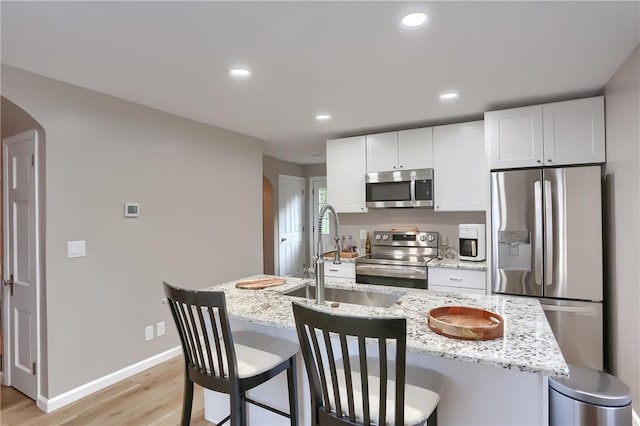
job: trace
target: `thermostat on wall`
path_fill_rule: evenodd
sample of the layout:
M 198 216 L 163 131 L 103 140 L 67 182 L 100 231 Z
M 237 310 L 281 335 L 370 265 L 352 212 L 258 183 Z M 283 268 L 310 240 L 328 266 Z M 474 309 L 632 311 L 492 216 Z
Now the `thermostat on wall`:
M 139 216 L 140 208 L 140 204 L 138 203 L 125 203 L 125 209 L 124 216 L 130 218 L 137 217 Z

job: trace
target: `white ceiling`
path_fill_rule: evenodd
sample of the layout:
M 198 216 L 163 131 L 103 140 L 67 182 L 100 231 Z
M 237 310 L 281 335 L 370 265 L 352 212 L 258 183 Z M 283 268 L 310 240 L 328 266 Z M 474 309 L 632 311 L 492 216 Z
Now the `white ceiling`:
M 1 2 L 2 63 L 265 140 L 265 153 L 284 160 L 302 163 L 323 163 L 325 139 L 381 130 L 414 127 L 480 118 L 486 110 L 598 93 L 640 40 L 640 2 L 194 2 L 127 2 L 11 3 Z M 407 30 L 399 25 L 403 13 L 422 10 L 429 15 L 429 23 L 421 29 Z M 254 74 L 250 80 L 237 81 L 228 77 L 229 68 L 238 65 L 248 66 Z M 451 88 L 460 91 L 460 100 L 443 104 L 437 95 Z M 333 117 L 330 122 L 316 123 L 314 114 L 328 111 Z

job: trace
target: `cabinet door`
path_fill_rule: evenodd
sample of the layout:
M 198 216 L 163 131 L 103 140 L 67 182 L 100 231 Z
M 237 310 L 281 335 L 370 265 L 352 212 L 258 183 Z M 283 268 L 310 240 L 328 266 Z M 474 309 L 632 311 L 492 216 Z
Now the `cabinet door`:
M 329 140 L 326 144 L 327 172 L 327 194 L 328 202 L 340 213 L 366 212 L 365 189 L 366 159 L 365 136 Z
M 398 168 L 398 140 L 397 138 L 398 132 L 388 132 L 366 136 L 366 156 L 367 172 L 374 172 L 393 171 Z
M 590 163 L 601 163 L 605 161 L 604 99 L 601 95 L 600 97 L 588 98 L 548 104 L 543 105 L 544 141 L 544 165 L 552 165 L 583 164 Z
M 398 165 L 400 169 L 414 169 L 433 168 L 433 137 L 432 128 L 423 128 L 400 131 L 398 133 Z
M 433 127 L 434 151 L 434 211 L 480 211 L 485 210 L 485 203 L 488 198 L 488 186 L 489 174 L 485 154 L 484 125 L 483 121 L 465 123 Z
M 491 169 L 502 169 L 537 166 L 542 164 L 543 156 L 543 120 L 542 105 L 532 106 L 485 113 L 486 140 L 489 147 Z

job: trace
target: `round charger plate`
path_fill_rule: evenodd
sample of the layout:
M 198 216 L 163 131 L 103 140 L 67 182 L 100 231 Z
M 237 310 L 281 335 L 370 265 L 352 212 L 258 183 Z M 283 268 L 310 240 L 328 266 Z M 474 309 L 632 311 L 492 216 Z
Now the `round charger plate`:
M 489 311 L 483 309 L 463 306 L 446 306 L 432 309 L 428 314 L 428 325 L 431 330 L 442 335 L 453 338 L 467 340 L 489 340 L 498 338 L 503 336 L 504 330 L 504 320 L 499 314 Z

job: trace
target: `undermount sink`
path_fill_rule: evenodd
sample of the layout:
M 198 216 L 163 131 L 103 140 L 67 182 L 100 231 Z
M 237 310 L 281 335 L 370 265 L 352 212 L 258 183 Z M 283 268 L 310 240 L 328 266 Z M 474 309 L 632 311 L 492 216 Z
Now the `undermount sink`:
M 338 302 L 361 305 L 388 308 L 394 305 L 402 296 L 398 294 L 391 294 L 368 291 L 352 290 L 329 287 L 325 287 L 324 292 L 325 296 L 325 300 L 333 302 Z M 307 285 L 284 293 L 284 295 L 296 297 L 301 297 L 309 299 L 315 299 L 316 286 Z

